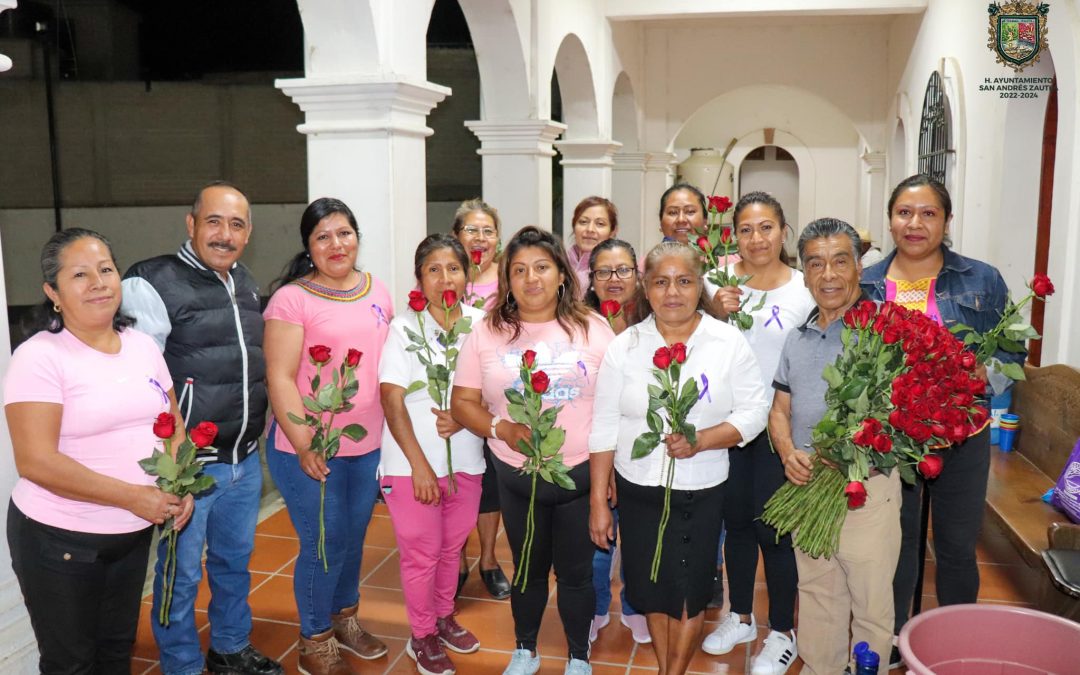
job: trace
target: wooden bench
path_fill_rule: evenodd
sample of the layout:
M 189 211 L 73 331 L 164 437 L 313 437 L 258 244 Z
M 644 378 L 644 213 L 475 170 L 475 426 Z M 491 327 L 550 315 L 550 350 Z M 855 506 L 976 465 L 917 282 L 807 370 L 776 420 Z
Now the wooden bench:
M 1080 434 L 1080 371 L 1064 365 L 1053 365 L 1042 368 L 1024 367 L 1028 379 L 1015 384 L 1013 396 L 1013 411 L 1020 415 L 1021 427 L 1014 452 L 1001 452 L 995 445 L 992 449 L 986 504 L 988 519 L 997 524 L 1017 549 L 1025 562 L 1042 573 L 1047 571 L 1041 554 L 1050 545 L 1048 532 L 1058 523 L 1068 523 L 1066 516 L 1041 500 L 1042 495 L 1053 486 Z M 1060 614 L 1075 609 L 1076 600 L 1057 590 L 1051 582 L 1048 573 L 1038 603 L 1040 609 Z

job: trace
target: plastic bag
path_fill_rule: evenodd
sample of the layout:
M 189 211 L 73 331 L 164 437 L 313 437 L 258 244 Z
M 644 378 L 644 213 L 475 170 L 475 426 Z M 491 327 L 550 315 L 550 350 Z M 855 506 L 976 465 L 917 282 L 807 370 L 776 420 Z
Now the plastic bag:
M 1080 524 L 1080 440 L 1078 440 L 1065 464 L 1064 468 L 1053 490 L 1052 505 L 1065 513 L 1072 522 Z

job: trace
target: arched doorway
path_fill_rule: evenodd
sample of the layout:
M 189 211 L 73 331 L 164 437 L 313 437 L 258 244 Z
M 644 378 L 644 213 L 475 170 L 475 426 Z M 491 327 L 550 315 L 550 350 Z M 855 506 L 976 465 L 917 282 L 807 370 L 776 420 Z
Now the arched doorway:
M 793 155 L 783 148 L 775 145 L 762 145 L 750 151 L 744 158 L 738 170 L 738 197 L 754 191 L 763 191 L 772 195 L 783 205 L 785 218 L 793 225 L 801 222 L 799 212 L 799 167 Z M 795 256 L 795 239 L 790 237 L 785 243 L 789 256 Z

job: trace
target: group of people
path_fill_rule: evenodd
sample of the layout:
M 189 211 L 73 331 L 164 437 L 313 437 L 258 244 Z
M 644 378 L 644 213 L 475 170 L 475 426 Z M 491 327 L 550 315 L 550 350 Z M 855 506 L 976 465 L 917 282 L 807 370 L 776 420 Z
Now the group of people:
M 860 236 L 843 221 L 822 217 L 803 228 L 796 245 L 802 272 L 788 263 L 785 245 L 793 232 L 777 199 L 761 191 L 743 195 L 731 214 L 741 287 L 707 285 L 702 257 L 689 243 L 706 227 L 707 201 L 696 187 L 677 183 L 661 197 L 658 222 L 665 240 L 641 257 L 618 234 L 618 212 L 610 200 L 590 196 L 575 209 L 570 241 L 529 225 L 504 240 L 497 210 L 477 199 L 461 204 L 450 232 L 428 236 L 414 252 L 416 287 L 407 303 L 357 265 L 362 230 L 350 208 L 336 199 L 319 198 L 304 210 L 299 229 L 301 248 L 274 285 L 264 311 L 256 284 L 240 259 L 253 231 L 249 201 L 237 187 L 219 181 L 201 189 L 186 219 L 188 238 L 178 252 L 137 263 L 122 277 L 108 241 L 90 230 L 68 229 L 51 238 L 42 253 L 42 329 L 15 350 L 4 386 L 4 403 L 20 478 L 9 504 L 8 535 L 13 564 L 37 636 L 41 673 L 128 672 L 152 530 L 170 519 L 180 531 L 168 624 L 152 622 L 164 673 L 282 673 L 282 667 L 250 644 L 249 569 L 261 491 L 258 439 L 266 435 L 266 461 L 301 544 L 293 575 L 301 673 L 339 675 L 352 672 L 340 650 L 377 660 L 388 648 L 357 621 L 363 539 L 378 497 L 385 501 L 397 540 L 405 606 L 412 635 L 405 648 L 421 674 L 456 673 L 450 654 L 479 650 L 479 639 L 455 619 L 455 598 L 469 573 L 462 548 L 473 527 L 479 529 L 481 578 L 494 597 L 509 597 L 516 641 L 505 675 L 530 675 L 540 668 L 537 642 L 554 568 L 559 615 L 568 645 L 566 674 L 590 674 L 590 643 L 609 621 L 613 551 L 621 546 L 622 620 L 638 643 L 652 642 L 661 674 L 685 673 L 697 648 L 719 655 L 758 638 L 753 592 L 759 552 L 764 559 L 770 631 L 752 662 L 752 673 L 780 675 L 801 655 L 805 672 L 834 675 L 845 670 L 852 642 L 868 641 L 887 673 L 894 636 L 907 618 L 916 577 L 920 489 L 931 490 L 940 603 L 975 602 L 979 586 L 974 554 L 990 461 L 985 429 L 945 453 L 945 470 L 932 482 L 902 489 L 897 473 L 870 477 L 866 506 L 849 514 L 834 558 L 811 559 L 760 521 L 765 502 L 785 482 L 806 483 L 811 463 L 810 431 L 825 409 L 822 368 L 839 354 L 842 313 L 861 298 L 899 302 L 948 325 L 958 321 L 984 331 L 995 323 L 1008 293 L 996 269 L 950 250 L 951 201 L 945 187 L 923 175 L 898 184 L 887 206 L 895 249 L 879 264 L 862 269 Z M 163 411 L 177 416 L 173 447 L 200 421 L 217 423 L 216 449 L 198 458 L 216 486 L 195 499 L 158 490 L 136 462 L 156 446 L 153 421 Z M 523 391 L 523 358 L 547 374 L 542 407 L 562 406 L 554 424 L 566 432 L 560 452 L 572 489 L 522 472 L 533 430 L 513 418 L 506 390 Z M 357 441 L 343 435 L 332 459 L 315 450 L 303 402 L 320 367 L 315 346 L 330 348 L 333 368 L 356 349 L 356 392 L 334 426 L 359 424 L 368 432 Z M 652 452 L 635 459 L 634 442 L 653 427 L 654 355 L 677 345 L 683 382 L 693 378 L 700 394 L 686 417 L 697 434 L 663 432 Z M 724 529 L 723 553 L 731 611 L 702 639 Z M 208 653 L 202 653 L 193 610 L 204 553 L 210 589 Z M 517 570 L 528 539 L 529 563 L 511 586 L 493 554 L 501 515 Z M 429 364 L 456 359 L 448 401 L 435 401 Z M 154 582 L 154 617 L 162 608 L 164 567 L 159 555 Z M 755 320 L 745 333 L 726 320 L 747 307 Z M 661 520 L 665 523 L 658 569 L 652 565 Z

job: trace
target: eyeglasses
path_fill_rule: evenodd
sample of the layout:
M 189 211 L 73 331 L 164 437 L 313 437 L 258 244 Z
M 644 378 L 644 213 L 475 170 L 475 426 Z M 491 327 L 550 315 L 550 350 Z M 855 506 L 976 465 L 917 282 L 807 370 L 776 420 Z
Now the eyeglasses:
M 481 229 L 473 226 L 467 226 L 462 229 L 464 233 L 472 237 L 481 236 L 486 239 L 494 239 L 498 237 L 498 231 L 492 228 L 485 228 Z
M 605 281 L 609 280 L 613 274 L 619 279 L 626 280 L 632 278 L 636 272 L 636 268 L 624 266 L 613 270 L 604 268 L 594 270 L 592 274 L 595 280 Z

